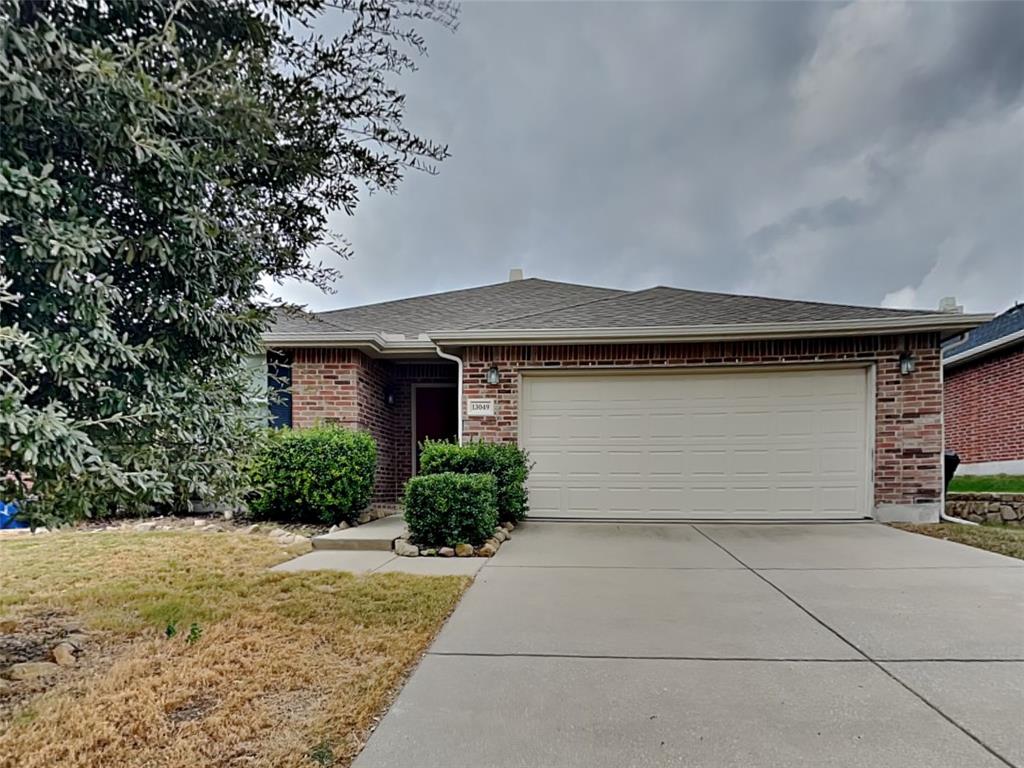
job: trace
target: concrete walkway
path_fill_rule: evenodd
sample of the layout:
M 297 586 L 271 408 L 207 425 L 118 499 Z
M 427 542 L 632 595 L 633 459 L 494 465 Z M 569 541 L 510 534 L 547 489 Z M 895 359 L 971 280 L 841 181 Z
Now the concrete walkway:
M 1024 562 L 873 524 L 767 525 L 674 525 L 527 523 L 517 530 L 515 545 L 487 564 L 357 760 L 354 768 L 416 768 L 439 765 L 505 768 L 623 768 L 628 766 L 789 767 L 947 767 L 1024 766 Z
M 475 575 L 489 559 L 480 557 L 464 558 L 421 557 L 412 558 L 396 556 L 392 551 L 366 550 L 348 551 L 325 549 L 310 552 L 275 566 L 270 570 L 282 572 L 293 572 L 319 570 L 334 570 L 347 571 L 359 574 L 395 572 L 423 575 L 445 576 L 450 575 Z

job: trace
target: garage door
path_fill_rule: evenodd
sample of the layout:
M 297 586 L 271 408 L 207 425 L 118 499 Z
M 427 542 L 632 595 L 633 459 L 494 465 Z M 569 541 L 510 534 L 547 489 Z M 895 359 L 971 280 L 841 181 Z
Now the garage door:
M 761 372 L 678 372 L 560 375 L 524 374 L 519 437 L 535 463 L 529 482 L 531 517 L 571 518 L 706 519 L 838 519 L 868 517 L 868 392 L 866 368 Z

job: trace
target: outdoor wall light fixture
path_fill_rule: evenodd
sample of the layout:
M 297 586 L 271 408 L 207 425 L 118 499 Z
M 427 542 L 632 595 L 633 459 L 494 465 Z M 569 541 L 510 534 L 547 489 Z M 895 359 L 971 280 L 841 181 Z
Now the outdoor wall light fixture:
M 916 368 L 916 358 L 909 351 L 901 354 L 899 359 L 900 365 L 900 373 L 903 375 L 907 375 L 914 372 Z
M 395 393 L 393 387 L 389 386 L 384 389 L 384 400 L 386 405 L 390 407 L 395 404 Z
M 499 383 L 499 371 L 496 365 L 492 364 L 489 369 L 487 373 L 487 383 L 490 385 L 495 385 Z

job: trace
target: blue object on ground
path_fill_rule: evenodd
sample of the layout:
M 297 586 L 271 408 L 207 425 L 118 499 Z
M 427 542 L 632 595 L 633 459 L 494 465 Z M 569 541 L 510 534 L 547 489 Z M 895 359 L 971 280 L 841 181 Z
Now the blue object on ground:
M 0 529 L 25 528 L 26 524 L 16 519 L 18 508 L 17 503 L 13 502 L 4 502 L 0 501 Z

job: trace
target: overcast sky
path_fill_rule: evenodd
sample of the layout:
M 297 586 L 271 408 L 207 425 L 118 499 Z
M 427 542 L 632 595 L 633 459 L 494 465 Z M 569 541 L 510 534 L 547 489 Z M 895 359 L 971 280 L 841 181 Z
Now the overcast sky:
M 438 176 L 409 175 L 394 196 L 365 197 L 352 218 L 337 212 L 331 222 L 355 247 L 334 295 L 290 285 L 276 292 L 318 310 L 502 281 L 513 266 L 530 276 L 623 288 L 655 285 L 873 305 L 934 308 L 942 296 L 955 295 L 968 311 L 1000 311 L 1024 295 L 1024 3 L 895 4 L 667 3 L 515 3 L 464 3 L 458 32 L 425 29 L 431 49 L 417 72 L 399 81 L 408 96 L 407 127 L 451 146 Z

